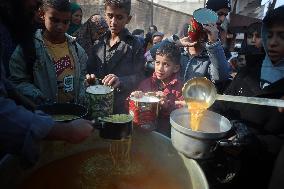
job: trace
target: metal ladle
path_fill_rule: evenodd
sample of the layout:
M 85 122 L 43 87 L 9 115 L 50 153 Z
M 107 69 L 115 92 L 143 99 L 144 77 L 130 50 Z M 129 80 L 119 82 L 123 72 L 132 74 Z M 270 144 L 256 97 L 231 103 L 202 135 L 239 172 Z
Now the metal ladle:
M 229 95 L 223 95 L 217 94 L 217 91 L 213 83 L 209 80 L 203 77 L 196 77 L 186 82 L 182 90 L 183 98 L 184 96 L 185 101 L 200 101 L 208 103 L 208 107 L 210 107 L 215 101 L 216 100 L 228 101 L 235 102 L 252 104 L 270 106 L 280 107 L 284 107 L 284 100 L 254 97 L 237 96 Z

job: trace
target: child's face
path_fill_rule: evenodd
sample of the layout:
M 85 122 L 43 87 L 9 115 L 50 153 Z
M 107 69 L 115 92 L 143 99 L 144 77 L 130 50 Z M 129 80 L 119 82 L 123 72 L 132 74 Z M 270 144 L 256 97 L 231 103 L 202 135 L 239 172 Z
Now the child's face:
M 247 40 L 247 44 L 249 45 L 253 45 L 258 48 L 261 48 L 262 46 L 262 42 L 260 34 L 258 32 L 254 31 L 253 33 L 248 35 Z
M 173 74 L 178 72 L 180 67 L 180 66 L 172 62 L 171 58 L 170 60 L 166 55 L 160 56 L 162 55 L 156 55 L 155 68 L 155 72 L 158 79 L 164 81 L 168 81 L 172 75 Z
M 163 37 L 161 36 L 157 36 L 153 37 L 153 45 L 154 45 L 162 41 L 163 39 Z
M 61 12 L 56 10 L 56 9 L 50 7 L 46 9 L 43 14 L 43 18 L 44 22 L 47 32 L 56 39 L 62 37 L 64 37 L 69 27 L 71 16 L 71 12 Z
M 279 61 L 284 58 L 284 25 L 279 24 L 275 24 L 268 28 L 267 41 L 267 45 L 268 55 L 270 58 L 273 64 L 278 62 Z
M 105 18 L 106 20 L 110 30 L 112 34 L 114 34 L 118 35 L 125 27 L 125 25 L 129 23 L 131 19 L 131 16 L 128 15 L 123 8 L 119 8 L 110 6 L 107 6 L 105 10 Z
M 79 25 L 81 24 L 82 20 L 82 12 L 79 8 L 75 13 L 72 14 L 72 23 Z

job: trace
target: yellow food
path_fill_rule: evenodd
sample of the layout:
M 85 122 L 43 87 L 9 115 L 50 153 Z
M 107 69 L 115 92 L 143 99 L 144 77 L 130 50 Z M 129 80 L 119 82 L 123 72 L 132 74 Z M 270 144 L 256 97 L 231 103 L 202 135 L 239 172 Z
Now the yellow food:
M 28 178 L 24 182 L 20 188 L 25 189 L 70 189 L 68 188 L 77 189 L 132 189 L 136 188 L 141 189 L 181 189 L 183 188 L 175 177 L 175 174 L 165 170 L 162 165 L 155 162 L 141 153 L 132 153 L 131 160 L 126 164 L 122 164 L 122 166 L 118 167 L 113 164 L 107 149 L 96 149 L 77 154 L 52 162 L 42 167 L 36 171 Z
M 52 115 L 52 118 L 56 121 L 65 121 L 77 119 L 79 118 L 79 116 L 68 114 L 54 114 L 56 115 Z
M 190 121 L 189 119 L 190 126 L 193 131 L 198 131 L 199 129 L 201 119 L 203 115 L 203 113 L 209 106 L 209 104 L 205 101 L 188 101 L 187 104 L 190 115 Z
M 114 123 L 124 123 L 132 121 L 133 117 L 131 115 L 125 114 L 113 114 L 115 115 L 110 115 L 106 117 L 100 118 L 98 118 L 102 121 Z

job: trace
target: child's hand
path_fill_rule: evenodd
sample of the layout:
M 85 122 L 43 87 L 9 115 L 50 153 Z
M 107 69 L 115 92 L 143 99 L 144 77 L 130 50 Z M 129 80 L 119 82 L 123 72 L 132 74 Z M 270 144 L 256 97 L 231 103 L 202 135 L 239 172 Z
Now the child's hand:
M 133 91 L 130 96 L 136 98 L 142 98 L 144 94 L 142 91 Z
M 168 101 L 166 97 L 162 91 L 157 91 L 155 95 L 157 97 L 160 99 L 160 103 L 163 107 L 167 107 L 168 102 L 167 104 Z
M 175 105 L 181 107 L 186 107 L 187 105 L 185 101 L 175 101 Z
M 163 92 L 164 91 L 157 91 L 156 93 L 155 91 L 155 96 L 161 99 L 165 98 L 166 97 Z
M 85 84 L 86 86 L 93 85 L 96 83 L 96 78 L 94 74 L 87 74 L 85 78 Z
M 198 43 L 196 42 L 191 42 L 189 38 L 190 37 L 184 37 L 180 39 L 181 46 L 184 47 L 192 47 L 196 45 Z
M 120 83 L 119 77 L 115 76 L 117 75 L 111 74 L 107 74 L 109 75 L 106 75 L 102 81 L 103 84 L 109 86 L 113 86 L 111 87 L 115 88 L 119 87 Z
M 207 33 L 208 37 L 208 41 L 211 43 L 215 43 L 218 39 L 219 31 L 216 24 L 209 24 L 207 25 L 203 25 L 203 27 Z

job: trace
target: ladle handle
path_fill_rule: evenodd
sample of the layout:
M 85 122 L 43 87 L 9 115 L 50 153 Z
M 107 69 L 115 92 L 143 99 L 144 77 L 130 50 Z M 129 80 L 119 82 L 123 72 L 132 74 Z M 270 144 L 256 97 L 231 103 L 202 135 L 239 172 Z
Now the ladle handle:
M 235 102 L 244 103 L 260 105 L 271 106 L 280 107 L 284 107 L 284 100 L 278 99 L 261 98 L 257 97 L 249 97 L 241 96 L 223 95 L 219 95 L 219 94 L 216 96 L 216 100 L 228 101 Z

